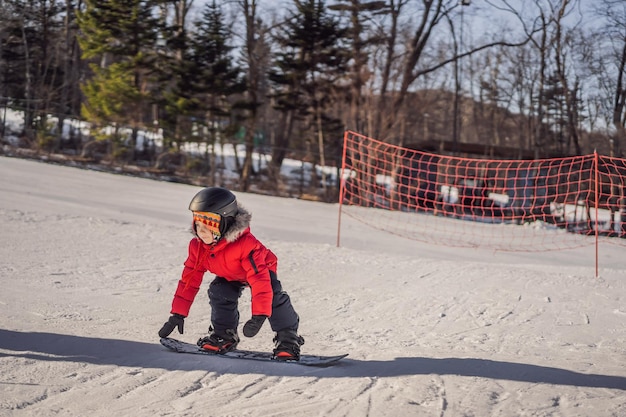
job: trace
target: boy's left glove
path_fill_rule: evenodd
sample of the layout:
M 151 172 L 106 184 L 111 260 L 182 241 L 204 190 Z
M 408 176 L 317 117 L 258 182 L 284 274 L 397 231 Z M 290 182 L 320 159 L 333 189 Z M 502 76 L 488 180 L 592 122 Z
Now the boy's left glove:
M 244 336 L 249 337 L 253 337 L 258 334 L 263 324 L 267 317 L 263 315 L 253 315 L 250 320 L 245 323 L 243 327 L 243 332 Z

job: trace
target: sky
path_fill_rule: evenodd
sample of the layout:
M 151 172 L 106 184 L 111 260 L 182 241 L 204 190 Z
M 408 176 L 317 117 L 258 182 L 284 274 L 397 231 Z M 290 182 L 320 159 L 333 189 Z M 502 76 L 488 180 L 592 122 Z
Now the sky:
M 0 156 L 0 284 L 0 416 L 8 416 L 292 416 L 496 416 L 613 417 L 626 415 L 626 268 L 622 248 L 612 245 L 603 248 L 603 267 L 595 278 L 592 248 L 528 254 L 505 253 L 422 244 L 377 231 L 344 216 L 340 248 L 336 245 L 338 205 L 236 192 L 239 203 L 252 212 L 252 232 L 279 256 L 278 276 L 301 318 L 300 332 L 306 340 L 302 353 L 350 354 L 336 366 L 324 369 L 172 353 L 160 346 L 157 332 L 168 317 L 172 299 L 186 257 L 191 218 L 186 206 L 200 188 Z M 208 331 L 210 311 L 205 293 L 212 276 L 207 276 L 185 323 L 185 333 L 172 335 L 192 343 Z M 242 338 L 241 348 L 271 351 L 273 333 L 266 325 L 255 338 Z M 247 290 L 240 300 L 241 322 L 250 317 L 250 299 Z

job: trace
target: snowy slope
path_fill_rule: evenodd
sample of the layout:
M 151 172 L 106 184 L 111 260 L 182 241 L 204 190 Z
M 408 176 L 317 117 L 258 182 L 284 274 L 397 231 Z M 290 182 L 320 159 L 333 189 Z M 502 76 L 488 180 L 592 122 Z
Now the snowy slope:
M 279 255 L 279 276 L 300 315 L 305 353 L 350 353 L 350 357 L 334 367 L 321 369 L 175 354 L 161 348 L 156 332 L 168 317 L 171 300 L 186 254 L 190 220 L 186 205 L 199 188 L 0 157 L 0 416 L 390 416 L 626 416 L 626 260 L 622 247 L 602 247 L 600 278 L 595 278 L 593 249 L 533 254 L 508 254 L 422 245 L 372 230 L 343 216 L 341 247 L 336 247 L 338 205 L 237 193 L 240 203 L 253 213 L 253 232 Z M 210 280 L 208 276 L 187 320 L 182 339 L 194 342 L 208 327 L 209 308 L 205 292 Z M 271 350 L 273 337 L 267 324 L 256 338 L 242 340 L 242 348 Z M 249 292 L 241 300 L 242 321 L 249 316 Z

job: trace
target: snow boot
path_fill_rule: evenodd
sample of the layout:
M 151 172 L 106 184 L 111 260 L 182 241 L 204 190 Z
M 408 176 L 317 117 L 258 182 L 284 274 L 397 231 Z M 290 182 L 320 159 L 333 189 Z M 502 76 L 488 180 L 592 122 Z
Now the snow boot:
M 300 359 L 300 346 L 304 344 L 304 338 L 298 335 L 296 331 L 288 329 L 279 331 L 278 331 L 274 340 L 275 344 L 275 348 L 273 351 L 274 359 L 279 360 L 294 360 L 296 361 Z
M 197 345 L 204 350 L 214 352 L 219 354 L 228 352 L 234 350 L 237 346 L 240 340 L 235 329 L 228 329 L 221 331 L 216 330 L 209 326 L 209 335 L 199 339 Z

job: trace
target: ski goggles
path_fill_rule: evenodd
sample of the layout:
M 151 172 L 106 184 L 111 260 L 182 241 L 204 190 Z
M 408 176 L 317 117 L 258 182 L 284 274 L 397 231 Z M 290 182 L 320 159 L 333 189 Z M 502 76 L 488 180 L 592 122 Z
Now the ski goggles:
M 194 224 L 198 223 L 198 222 L 203 224 L 210 230 L 213 235 L 218 237 L 221 235 L 220 230 L 220 225 L 221 217 L 219 214 L 210 212 L 193 212 L 193 220 Z

